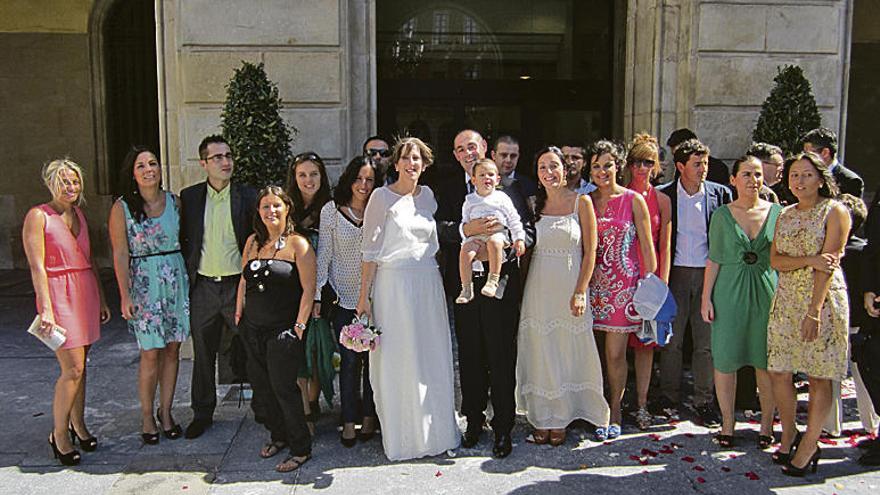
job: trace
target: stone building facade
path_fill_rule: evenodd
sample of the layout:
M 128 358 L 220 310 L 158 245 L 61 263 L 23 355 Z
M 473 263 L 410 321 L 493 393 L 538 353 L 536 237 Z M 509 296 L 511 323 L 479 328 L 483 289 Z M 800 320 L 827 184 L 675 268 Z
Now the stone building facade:
M 612 126 L 606 131 L 618 139 L 645 130 L 664 138 L 678 127 L 691 127 L 723 160 L 737 157 L 746 148 L 763 99 L 768 95 L 777 66 L 794 63 L 802 66 L 811 82 L 825 124 L 846 136 L 847 106 L 854 104 L 848 88 L 854 5 L 877 6 L 878 0 L 604 0 L 614 11 Z M 197 144 L 205 134 L 217 132 L 226 83 L 241 60 L 264 62 L 269 77 L 279 85 L 286 120 L 299 130 L 294 151 L 314 150 L 326 158 L 335 176 L 343 162 L 358 152 L 363 139 L 377 130 L 377 11 L 384 0 L 157 0 L 151 3 L 154 12 L 158 134 L 167 186 L 176 191 L 203 178 L 197 159 Z M 0 122 L 0 230 L 0 268 L 24 267 L 19 228 L 27 209 L 47 197 L 38 177 L 44 160 L 65 153 L 84 165 L 88 174 L 86 186 L 93 238 L 102 263 L 109 263 L 105 224 L 112 195 L 111 171 L 118 166 L 108 156 L 107 136 L 125 117 L 107 115 L 107 50 L 105 21 L 120 0 L 7 0 L 0 5 L 0 91 L 4 107 Z M 505 4 L 530 4 L 533 26 L 570 10 L 570 0 L 515 0 L 491 3 L 497 11 L 483 13 L 485 17 L 504 16 Z M 414 13 L 457 2 L 396 2 Z

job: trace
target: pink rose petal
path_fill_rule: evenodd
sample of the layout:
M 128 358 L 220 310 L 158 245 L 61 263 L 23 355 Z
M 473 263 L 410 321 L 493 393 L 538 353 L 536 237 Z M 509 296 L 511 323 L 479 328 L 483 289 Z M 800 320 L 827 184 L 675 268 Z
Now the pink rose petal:
M 760 478 L 757 474 L 751 471 L 748 472 L 744 474 L 748 479 L 753 480 L 759 480 Z
M 695 465 L 693 468 L 693 470 L 700 472 L 706 471 L 704 470 L 706 469 L 699 465 Z
M 439 477 L 442 476 L 441 470 L 440 472 L 439 470 L 435 473 L 435 477 Z
M 645 455 L 653 457 L 657 457 L 658 456 L 658 452 L 653 451 L 646 448 L 641 449 L 641 453 L 643 456 Z
M 630 454 L 629 459 L 635 461 L 639 461 L 642 459 L 639 456 L 635 455 L 631 455 Z
M 697 477 L 696 480 L 699 483 L 704 483 L 707 481 L 702 477 Z
M 691 456 L 685 456 L 681 458 L 682 461 L 691 463 L 695 461 L 695 459 Z

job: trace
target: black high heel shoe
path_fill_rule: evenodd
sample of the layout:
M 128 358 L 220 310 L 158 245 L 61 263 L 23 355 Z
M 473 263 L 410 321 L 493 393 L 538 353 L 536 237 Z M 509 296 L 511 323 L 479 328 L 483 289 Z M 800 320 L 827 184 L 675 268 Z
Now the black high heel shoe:
M 785 453 L 779 452 L 778 450 L 771 455 L 772 462 L 779 465 L 787 465 L 791 457 L 794 453 L 798 446 L 800 442 L 802 437 L 802 432 L 798 431 L 789 449 L 789 452 Z
M 789 463 L 782 467 L 782 472 L 783 474 L 794 477 L 804 477 L 806 474 L 808 469 L 813 473 L 817 473 L 818 462 L 821 457 L 821 449 L 817 446 L 815 452 L 803 467 L 799 468 L 790 463 L 790 458 Z
M 78 441 L 83 451 L 88 452 L 92 452 L 96 450 L 98 445 L 98 441 L 96 437 L 92 436 L 88 438 L 80 438 L 72 425 L 69 425 L 69 432 L 71 440 L 71 443 L 75 445 L 77 441 Z
M 75 449 L 67 453 L 61 453 L 56 444 L 53 431 L 48 440 L 49 443 L 52 448 L 53 452 L 55 458 L 60 460 L 61 463 L 66 466 L 74 466 L 79 464 L 81 460 L 81 453 Z
M 156 424 L 157 431 L 153 433 L 148 433 L 142 431 L 141 436 L 143 443 L 149 445 L 155 445 L 159 443 L 159 424 Z M 154 422 L 155 425 L 155 419 Z
M 174 422 L 173 416 L 171 419 L 173 425 L 171 429 L 167 430 L 162 430 L 163 435 L 168 439 L 174 440 L 180 438 L 182 435 L 182 429 L 180 425 Z M 161 418 L 160 411 L 161 410 L 157 409 L 157 417 L 159 420 L 159 425 L 161 425 Z

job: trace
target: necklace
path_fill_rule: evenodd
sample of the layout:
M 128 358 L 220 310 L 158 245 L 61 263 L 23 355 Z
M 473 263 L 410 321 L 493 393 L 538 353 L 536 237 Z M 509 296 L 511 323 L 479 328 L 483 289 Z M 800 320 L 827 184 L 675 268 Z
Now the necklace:
M 274 259 L 278 252 L 286 246 L 286 236 L 282 234 L 272 245 L 274 247 L 274 251 L 271 256 L 266 262 L 266 269 L 262 272 L 263 277 L 268 277 L 270 273 L 268 266 L 273 264 Z M 257 258 L 250 263 L 250 268 L 254 273 L 253 278 L 259 278 L 260 274 L 258 271 L 262 265 L 259 255 L 260 252 L 265 246 L 258 249 Z M 257 282 L 257 290 L 260 292 L 264 292 L 265 286 L 262 279 Z

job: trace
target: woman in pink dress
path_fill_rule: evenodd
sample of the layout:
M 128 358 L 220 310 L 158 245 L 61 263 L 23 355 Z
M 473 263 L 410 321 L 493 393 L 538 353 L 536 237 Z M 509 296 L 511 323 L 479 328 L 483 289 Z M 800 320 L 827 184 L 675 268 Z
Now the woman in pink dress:
M 642 195 L 618 185 L 617 179 L 618 167 L 624 163 L 624 152 L 621 147 L 603 139 L 594 144 L 589 152 L 591 180 L 598 188 L 590 194 L 595 207 L 598 231 L 598 242 L 596 266 L 590 284 L 591 307 L 593 314 L 593 329 L 599 343 L 604 345 L 608 400 L 610 408 L 610 424 L 607 429 L 600 426 L 596 431 L 597 440 L 612 439 L 620 436 L 621 404 L 627 379 L 626 349 L 629 335 L 640 328 L 642 321 L 634 309 L 632 300 L 640 277 L 656 270 L 657 263 L 653 245 L 648 207 Z
M 43 182 L 52 194 L 52 200 L 48 203 L 36 206 L 29 211 L 24 221 L 23 242 L 35 290 L 37 311 L 42 321 L 40 332 L 47 336 L 56 325 L 66 330 L 66 341 L 55 353 L 62 372 L 55 385 L 53 405 L 54 428 L 48 439 L 55 456 L 65 465 L 77 465 L 81 458 L 73 443 L 78 439 L 84 452 L 97 449 L 97 439 L 89 433 L 84 420 L 84 407 L 86 376 L 85 365 L 89 348 L 100 336 L 100 324 L 109 320 L 110 314 L 99 283 L 96 268 L 91 259 L 89 235 L 86 220 L 79 206 L 83 203 L 82 190 L 82 172 L 78 165 L 69 159 L 56 159 L 47 164 L 42 171 Z
M 668 196 L 656 192 L 650 182 L 662 172 L 659 157 L 659 145 L 656 137 L 646 134 L 637 134 L 631 142 L 627 156 L 624 176 L 627 188 L 641 194 L 647 205 L 650 219 L 651 235 L 657 260 L 657 269 L 653 272 L 668 284 L 671 257 L 669 255 L 671 236 L 671 202 Z M 642 344 L 634 334 L 629 334 L 629 346 L 634 352 L 638 411 L 636 413 L 636 421 L 640 429 L 645 430 L 651 426 L 653 419 L 647 408 L 647 400 L 651 377 L 655 344 Z M 639 251 L 640 263 L 645 264 Z

